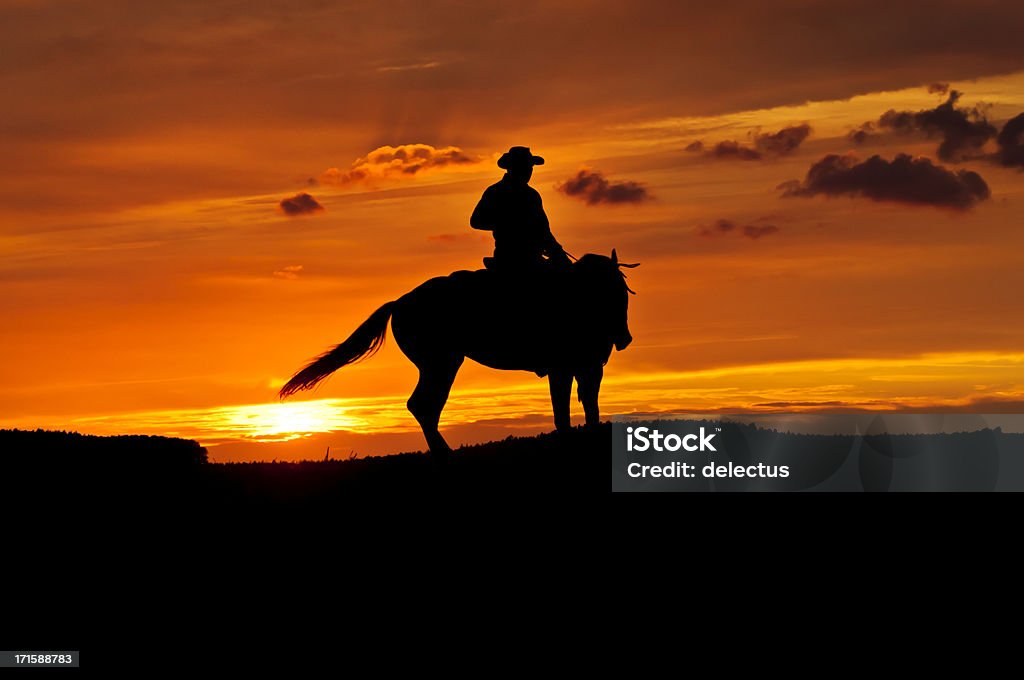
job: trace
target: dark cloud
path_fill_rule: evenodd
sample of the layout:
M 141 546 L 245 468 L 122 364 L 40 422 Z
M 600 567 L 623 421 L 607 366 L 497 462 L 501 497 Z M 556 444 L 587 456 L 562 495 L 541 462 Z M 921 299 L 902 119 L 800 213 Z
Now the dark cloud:
M 849 195 L 865 197 L 875 201 L 885 201 L 919 205 L 929 205 L 964 210 L 990 197 L 990 191 L 982 177 L 973 171 L 959 170 L 955 172 L 934 164 L 928 158 L 914 158 L 906 154 L 899 154 L 891 162 L 876 155 L 862 162 L 849 155 L 829 154 L 812 165 L 803 181 L 792 180 L 779 185 L 783 197 L 826 195 L 831 196 Z
M 439 148 L 424 144 L 405 144 L 394 147 L 390 146 L 382 146 L 353 162 L 348 170 L 330 168 L 320 175 L 320 181 L 326 184 L 341 186 L 375 178 L 392 177 L 411 177 L 425 170 L 443 168 L 451 166 L 470 166 L 482 162 L 483 157 L 470 155 L 458 147 L 454 146 Z
M 606 204 L 640 203 L 653 198 L 644 186 L 634 181 L 608 181 L 601 172 L 582 167 L 572 178 L 556 185 L 556 189 L 565 195 L 582 199 L 589 205 Z
M 795 151 L 810 134 L 812 129 L 810 125 L 805 123 L 795 126 L 785 127 L 774 133 L 754 134 L 754 146 L 763 153 L 778 155 L 787 155 Z
M 996 136 L 996 129 L 986 119 L 984 108 L 978 106 L 968 109 L 955 106 L 963 94 L 955 90 L 951 90 L 946 101 L 935 108 L 916 112 L 888 110 L 880 118 L 877 126 L 901 132 L 919 131 L 931 135 L 941 135 L 943 139 L 938 150 L 938 157 L 943 160 L 955 162 L 979 156 L 980 150 L 988 140 Z
M 709 226 L 701 227 L 698 232 L 700 236 L 708 237 L 731 233 L 736 227 L 735 223 L 730 220 L 724 219 L 719 219 Z
M 884 128 L 900 132 L 921 132 L 931 135 L 941 135 L 943 140 L 938 149 L 938 158 L 948 161 L 957 161 L 985 159 L 1006 166 L 1024 168 L 1024 114 L 1019 115 L 1007 122 L 998 134 L 995 126 L 987 120 L 986 107 L 980 105 L 970 108 L 960 108 L 956 106 L 962 95 L 958 90 L 950 90 L 946 83 L 934 83 L 928 86 L 929 92 L 940 93 L 948 92 L 947 100 L 935 108 L 916 112 L 888 110 L 879 118 L 878 123 L 866 122 L 848 134 L 848 138 L 855 143 L 862 144 L 869 140 L 877 129 Z M 981 152 L 986 143 L 995 137 L 998 148 L 994 154 Z
M 312 196 L 307 193 L 303 192 L 290 197 L 282 199 L 279 204 L 280 211 L 289 216 L 297 216 L 313 214 L 324 210 L 323 206 Z
M 719 219 L 710 225 L 698 228 L 698 235 L 704 237 L 714 237 L 737 233 L 747 238 L 754 239 L 758 239 L 762 237 L 778 233 L 780 230 L 777 226 L 770 224 L 756 224 L 759 220 L 754 223 L 739 227 L 734 221 L 726 219 Z
M 695 141 L 685 147 L 685 151 L 692 153 L 701 153 L 710 158 L 731 159 L 750 161 L 757 160 L 767 157 L 775 157 L 788 155 L 797 149 L 813 130 L 810 125 L 804 123 L 799 125 L 785 127 L 774 133 L 751 132 L 751 144 L 748 146 L 733 140 L 722 141 L 707 149 L 702 141 Z
M 762 225 L 746 225 L 743 230 L 743 235 L 748 238 L 754 239 L 758 239 L 762 237 L 778 233 L 780 230 L 777 226 L 769 224 Z
M 853 143 L 857 145 L 862 145 L 868 142 L 871 138 L 875 136 L 876 127 L 874 123 L 869 121 L 862 124 L 848 133 L 847 138 Z
M 722 159 L 755 160 L 760 160 L 762 156 L 761 152 L 749 147 L 741 145 L 738 141 L 727 140 L 718 143 L 705 152 L 705 156 Z
M 1024 113 L 1021 113 L 1007 122 L 997 137 L 997 142 L 999 149 L 995 155 L 995 160 L 1001 164 L 1007 166 L 1024 168 Z

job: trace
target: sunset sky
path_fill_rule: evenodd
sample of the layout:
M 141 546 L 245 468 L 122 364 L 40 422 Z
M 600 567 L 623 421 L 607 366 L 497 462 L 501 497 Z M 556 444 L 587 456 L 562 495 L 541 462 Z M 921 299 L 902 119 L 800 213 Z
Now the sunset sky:
M 164 2 L 0 0 L 0 131 L 5 157 L 0 174 L 0 427 L 176 435 L 200 440 L 214 460 L 322 458 L 328 444 L 337 457 L 421 449 L 422 437 L 405 405 L 417 372 L 390 339 L 376 358 L 339 372 L 315 392 L 280 404 L 275 392 L 306 360 L 346 338 L 373 310 L 434 276 L 476 267 L 492 250 L 491 235 L 469 229 L 469 215 L 483 190 L 502 176 L 494 161 L 511 145 L 525 145 L 548 160 L 533 173 L 557 239 L 575 256 L 594 251 L 643 264 L 629 272 L 631 347 L 611 357 L 601 395 L 603 415 L 656 412 L 893 410 L 1024 413 L 1024 117 L 1024 3 L 1014 2 L 486 2 Z M 532 374 L 494 371 L 466 362 L 441 420 L 451 445 L 552 429 L 547 383 Z

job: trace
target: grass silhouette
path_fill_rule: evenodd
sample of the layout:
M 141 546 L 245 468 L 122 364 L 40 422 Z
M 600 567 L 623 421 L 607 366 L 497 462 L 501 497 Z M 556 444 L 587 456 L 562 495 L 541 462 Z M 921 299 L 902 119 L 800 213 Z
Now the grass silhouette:
M 407 452 L 383 456 L 295 462 L 209 463 L 206 450 L 194 441 L 166 437 L 136 436 L 97 437 L 69 432 L 0 430 L 0 486 L 5 504 L 18 512 L 58 516 L 97 505 L 172 513 L 191 510 L 210 511 L 290 505 L 328 507 L 355 496 L 388 494 L 451 493 L 528 495 L 537 493 L 571 497 L 609 494 L 615 478 L 617 488 L 635 488 L 621 484 L 623 464 L 612 452 L 613 426 L 604 422 L 597 426 L 462 446 L 443 463 L 425 452 Z M 682 486 L 670 480 L 636 486 L 645 490 L 873 490 L 990 490 L 1024 486 L 1024 436 L 993 429 L 937 435 L 806 435 L 726 422 L 718 440 L 727 446 L 728 460 L 754 462 L 758 460 L 792 466 L 794 473 L 786 480 L 693 480 Z

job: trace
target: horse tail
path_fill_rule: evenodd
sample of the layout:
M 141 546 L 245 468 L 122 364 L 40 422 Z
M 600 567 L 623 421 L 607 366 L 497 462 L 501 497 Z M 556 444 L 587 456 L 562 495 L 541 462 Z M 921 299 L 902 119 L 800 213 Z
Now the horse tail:
M 335 371 L 345 366 L 370 357 L 378 351 L 385 341 L 389 321 L 392 315 L 394 300 L 383 305 L 378 309 L 343 342 L 322 354 L 295 374 L 280 390 L 279 397 L 283 399 L 300 391 L 313 388 Z

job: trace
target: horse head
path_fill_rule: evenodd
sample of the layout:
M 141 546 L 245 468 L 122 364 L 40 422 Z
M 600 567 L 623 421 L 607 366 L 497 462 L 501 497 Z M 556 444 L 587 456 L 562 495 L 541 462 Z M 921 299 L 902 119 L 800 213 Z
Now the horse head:
M 640 263 L 627 264 L 619 261 L 614 248 L 611 257 L 594 254 L 587 254 L 580 258 L 574 265 L 581 276 L 581 283 L 601 321 L 601 331 L 607 333 L 607 337 L 617 350 L 622 351 L 633 341 L 628 326 L 628 300 L 630 294 L 636 294 L 625 282 L 626 275 L 621 268 L 636 268 Z

